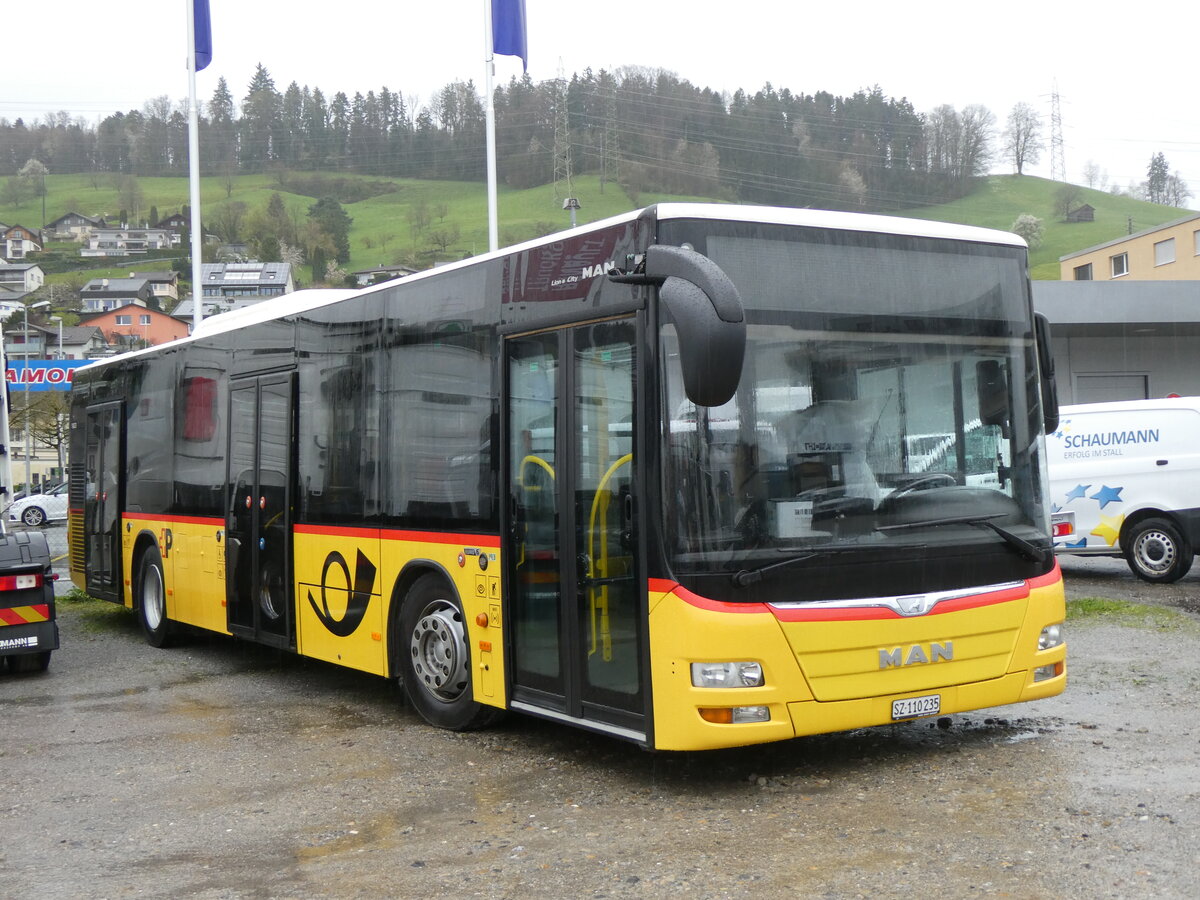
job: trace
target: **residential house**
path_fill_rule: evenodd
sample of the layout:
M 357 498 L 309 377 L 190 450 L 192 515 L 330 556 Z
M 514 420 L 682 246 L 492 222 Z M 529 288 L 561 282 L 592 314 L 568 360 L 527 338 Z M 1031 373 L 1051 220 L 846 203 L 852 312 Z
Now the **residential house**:
M 6 228 L 0 232 L 0 256 L 10 261 L 23 259 L 31 253 L 41 251 L 43 243 L 41 231 L 27 228 L 18 224 Z
M 110 344 L 122 349 L 129 349 L 150 345 L 156 345 L 187 336 L 188 326 L 169 314 L 134 303 L 128 303 L 101 313 L 81 317 L 81 325 L 100 328 Z
M 153 250 L 169 249 L 173 244 L 173 235 L 169 230 L 157 228 L 98 228 L 93 230 L 80 254 L 85 257 L 126 256 L 143 253 Z
M 1187 217 L 1060 257 L 1060 279 L 1077 281 L 1125 279 L 1130 280 L 1200 280 L 1200 213 L 1193 213 Z
M 171 271 L 149 271 L 137 272 L 131 271 L 128 277 L 132 279 L 137 278 L 144 278 L 148 280 L 152 288 L 153 296 L 159 300 L 160 308 L 166 310 L 172 308 L 179 298 L 178 290 L 179 276 L 177 272 Z
M 62 326 L 64 327 L 45 326 L 50 344 L 50 357 L 57 359 L 90 359 L 102 357 L 109 354 L 110 348 L 102 328 L 96 325 Z
M 0 265 L 0 287 L 27 293 L 34 291 L 41 287 L 45 281 L 45 274 L 40 265 L 28 263 L 9 263 Z
M 289 263 L 251 261 L 247 262 L 206 263 L 201 266 L 202 298 L 206 305 L 210 301 L 223 301 L 230 308 L 235 308 L 265 299 L 294 291 L 295 285 Z
M 103 312 L 131 303 L 147 307 L 154 294 L 150 282 L 145 276 L 135 278 L 113 279 L 103 278 L 90 280 L 80 291 L 82 309 L 86 312 Z
M 91 217 L 72 211 L 52 221 L 45 226 L 45 234 L 47 239 L 60 240 L 83 240 L 93 229 L 106 227 L 106 222 L 103 216 Z
M 48 351 L 57 345 L 57 329 L 52 330 L 32 323 L 26 328 L 24 320 L 23 310 L 9 311 L 3 325 L 4 349 L 6 358 L 10 360 L 28 359 L 46 359 Z
M 165 229 L 180 237 L 173 242 L 179 243 L 183 233 L 190 230 L 190 218 L 180 213 L 175 213 L 162 219 L 158 223 L 154 223 L 156 228 Z

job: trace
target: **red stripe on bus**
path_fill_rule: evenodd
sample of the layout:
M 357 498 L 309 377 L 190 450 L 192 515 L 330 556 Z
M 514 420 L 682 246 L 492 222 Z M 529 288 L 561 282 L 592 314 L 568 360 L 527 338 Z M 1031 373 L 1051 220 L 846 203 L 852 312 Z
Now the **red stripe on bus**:
M 664 579 L 648 579 L 648 588 L 654 592 L 673 593 L 680 599 L 692 606 L 710 611 L 729 613 L 761 613 L 769 611 L 765 603 L 732 603 L 714 600 L 694 593 L 683 587 L 676 582 Z
M 700 596 L 667 579 L 649 579 L 648 587 L 652 592 L 673 593 L 690 605 L 710 611 L 733 613 L 747 613 L 772 612 L 779 620 L 788 622 L 819 621 L 857 621 L 905 618 L 888 607 L 774 609 L 763 603 L 729 603 Z M 965 596 L 943 601 L 935 606 L 927 615 L 943 614 L 1004 603 L 1028 597 L 1032 590 L 1052 585 L 1062 579 L 1057 563 L 1050 573 L 1026 581 L 1021 585 L 1009 589 Z

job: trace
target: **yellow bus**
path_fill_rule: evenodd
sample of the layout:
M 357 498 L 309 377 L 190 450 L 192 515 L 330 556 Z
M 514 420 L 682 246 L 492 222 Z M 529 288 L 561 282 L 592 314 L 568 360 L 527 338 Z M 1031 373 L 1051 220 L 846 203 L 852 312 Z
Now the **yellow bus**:
M 166 646 L 185 625 L 253 641 L 399 681 L 412 707 L 432 725 L 461 730 L 484 727 L 508 710 L 543 717 L 664 750 L 720 748 L 915 719 L 1051 696 L 1065 688 L 1064 595 L 1050 540 L 1043 433 L 1058 416 L 1045 326 L 1032 312 L 1024 242 L 1009 233 L 904 219 L 819 211 L 697 204 L 663 204 L 359 291 L 300 291 L 209 319 L 185 340 L 100 361 L 77 372 L 71 397 L 70 524 L 72 577 L 82 590 L 134 609 L 152 646 Z

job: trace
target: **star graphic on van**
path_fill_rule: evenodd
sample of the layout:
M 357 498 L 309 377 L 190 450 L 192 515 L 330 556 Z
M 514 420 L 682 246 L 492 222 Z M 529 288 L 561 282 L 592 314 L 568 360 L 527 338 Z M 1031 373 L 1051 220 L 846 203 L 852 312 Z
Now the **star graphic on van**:
M 1066 496 L 1066 501 L 1070 502 L 1071 500 L 1084 498 L 1086 495 L 1086 491 L 1090 489 L 1091 485 L 1078 485 L 1069 492 Z
M 1090 499 L 1094 499 L 1098 501 L 1102 510 L 1108 503 L 1120 501 L 1121 499 L 1120 494 L 1123 489 L 1122 487 L 1114 488 L 1107 486 L 1103 486 L 1096 494 L 1092 495 Z
M 1096 528 L 1092 530 L 1091 534 L 1100 537 L 1110 546 L 1115 546 L 1119 538 L 1120 533 L 1125 517 L 1124 515 L 1114 516 L 1102 516 L 1100 518 L 1100 523 Z

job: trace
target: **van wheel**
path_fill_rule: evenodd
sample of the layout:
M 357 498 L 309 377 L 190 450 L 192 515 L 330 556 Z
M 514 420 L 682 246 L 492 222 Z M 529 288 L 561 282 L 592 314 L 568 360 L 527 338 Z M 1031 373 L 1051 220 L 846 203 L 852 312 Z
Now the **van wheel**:
M 137 581 L 139 616 L 148 644 L 157 648 L 167 647 L 171 643 L 172 633 L 167 612 L 165 582 L 160 554 L 155 547 L 146 551 L 142 558 Z
M 461 605 L 454 591 L 437 575 L 424 575 L 416 581 L 404 599 L 400 615 L 397 649 L 404 688 L 411 704 L 426 721 L 435 726 L 456 731 L 474 730 L 485 727 L 500 717 L 501 710 L 477 703 L 473 698 L 472 673 L 467 632 Z
M 1181 579 L 1190 570 L 1194 557 L 1193 549 L 1174 524 L 1165 519 L 1151 518 L 1138 523 L 1130 530 L 1125 552 L 1128 565 L 1135 575 L 1149 582 L 1170 583 Z

